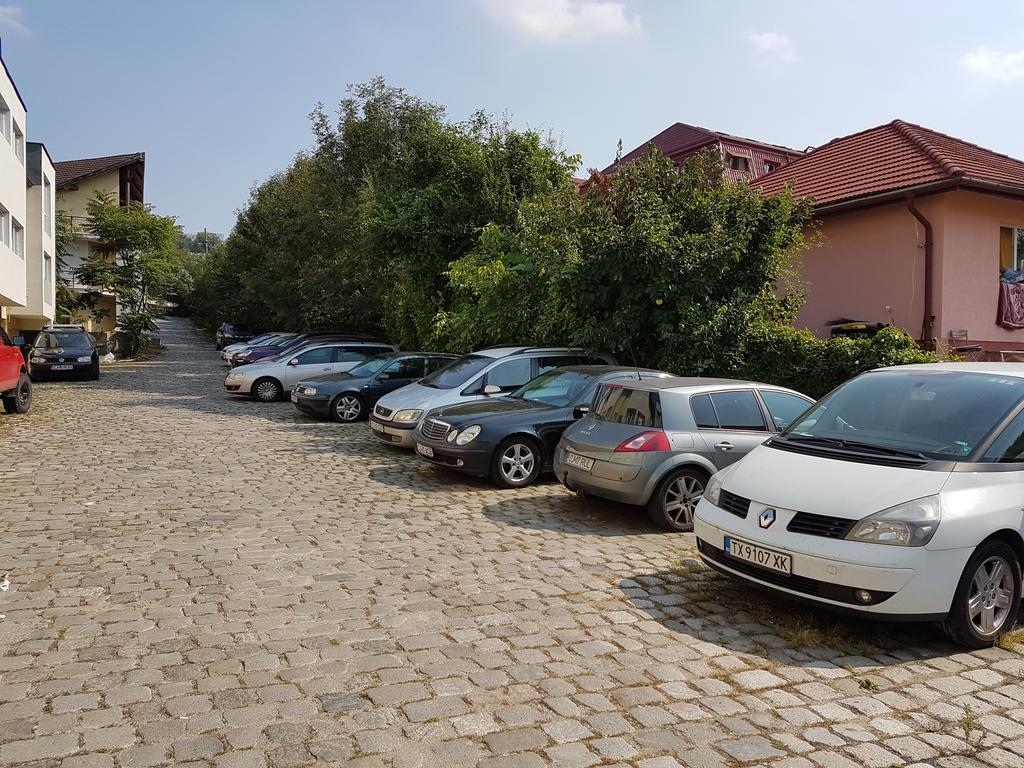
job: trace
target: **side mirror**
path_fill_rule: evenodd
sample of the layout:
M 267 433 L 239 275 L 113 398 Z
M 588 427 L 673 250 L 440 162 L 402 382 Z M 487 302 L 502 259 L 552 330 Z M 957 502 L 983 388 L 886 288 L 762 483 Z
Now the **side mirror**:
M 391 377 L 389 373 L 381 373 L 378 377 L 379 382 L 380 381 L 386 381 L 390 379 Z
M 287 364 L 287 365 L 292 366 L 296 366 L 300 363 L 298 358 L 292 358 Z
M 499 394 L 501 393 L 501 389 L 494 385 L 487 385 L 483 387 L 482 392 L 485 396 L 489 396 Z
M 578 420 L 582 418 L 587 415 L 590 411 L 590 406 L 586 405 L 578 405 L 574 407 L 572 414 L 574 419 Z

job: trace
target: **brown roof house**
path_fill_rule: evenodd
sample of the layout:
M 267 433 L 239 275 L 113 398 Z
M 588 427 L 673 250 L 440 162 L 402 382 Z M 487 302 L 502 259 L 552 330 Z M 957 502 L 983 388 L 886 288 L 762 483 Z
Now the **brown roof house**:
M 798 318 L 798 324 L 824 336 L 830 332 L 830 322 L 842 318 L 896 324 L 924 343 L 942 348 L 980 344 L 994 357 L 1001 351 L 1024 349 L 1024 286 L 1000 282 L 1002 268 L 1024 269 L 1024 162 L 918 125 L 897 121 L 835 139 L 756 181 L 765 193 L 775 193 L 789 185 L 799 197 L 813 197 L 821 237 L 803 257 L 802 275 L 808 287 L 808 300 Z
M 56 177 L 56 207 L 70 216 L 75 233 L 63 276 L 76 291 L 90 294 L 100 315 L 96 316 L 88 311 L 75 319 L 96 334 L 112 334 L 117 324 L 117 304 L 112 294 L 97 291 L 93 286 L 83 284 L 77 277 L 77 270 L 95 250 L 97 239 L 88 229 L 87 204 L 98 190 L 110 194 L 121 206 L 132 202 L 144 202 L 145 153 L 133 153 L 119 155 L 54 162 Z
M 781 167 L 804 155 L 801 151 L 706 129 L 682 123 L 675 123 L 643 144 L 622 157 L 619 162 L 628 162 L 643 156 L 652 144 L 679 166 L 688 158 L 708 150 L 719 153 L 722 159 L 726 176 L 733 181 L 754 180 Z M 604 169 L 603 174 L 614 171 L 615 163 Z

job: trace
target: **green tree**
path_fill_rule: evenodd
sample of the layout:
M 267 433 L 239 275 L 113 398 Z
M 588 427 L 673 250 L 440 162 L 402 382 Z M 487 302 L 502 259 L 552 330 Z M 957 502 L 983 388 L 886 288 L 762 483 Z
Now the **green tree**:
M 173 217 L 155 215 L 150 208 L 136 202 L 118 206 L 111 195 L 98 192 L 87 202 L 88 226 L 98 240 L 86 263 L 78 271 L 84 282 L 113 293 L 118 303 L 118 326 L 121 333 L 122 350 L 129 355 L 134 354 L 145 343 L 145 334 L 157 330 L 153 320 L 153 302 L 180 290 L 184 265 L 182 253 L 178 247 L 180 231 Z

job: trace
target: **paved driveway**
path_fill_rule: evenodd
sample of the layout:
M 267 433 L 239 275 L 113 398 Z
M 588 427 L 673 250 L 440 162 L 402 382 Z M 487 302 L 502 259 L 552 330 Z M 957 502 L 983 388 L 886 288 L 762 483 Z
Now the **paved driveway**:
M 347 427 L 299 419 L 290 403 L 263 405 L 221 395 L 222 368 L 214 352 L 180 321 L 167 321 L 161 330 L 170 352 L 157 362 L 118 365 L 96 383 L 39 385 L 30 416 L 0 418 L 7 467 L 0 509 L 0 574 L 10 573 L 0 599 L 0 764 L 44 766 L 422 766 L 687 766 L 1024 765 L 1024 656 L 996 648 L 967 655 L 939 641 L 931 628 L 839 623 L 731 583 L 695 562 L 692 536 L 659 534 L 631 511 L 570 496 L 554 483 L 511 492 L 447 474 L 378 445 L 363 425 Z

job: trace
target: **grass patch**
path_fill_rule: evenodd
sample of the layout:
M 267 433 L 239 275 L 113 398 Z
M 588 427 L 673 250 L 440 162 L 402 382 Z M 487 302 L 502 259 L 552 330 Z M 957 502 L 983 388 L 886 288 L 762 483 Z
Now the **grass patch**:
M 997 642 L 997 646 L 1005 650 L 1011 651 L 1024 652 L 1024 627 L 1020 627 L 1009 632 L 1000 637 Z

